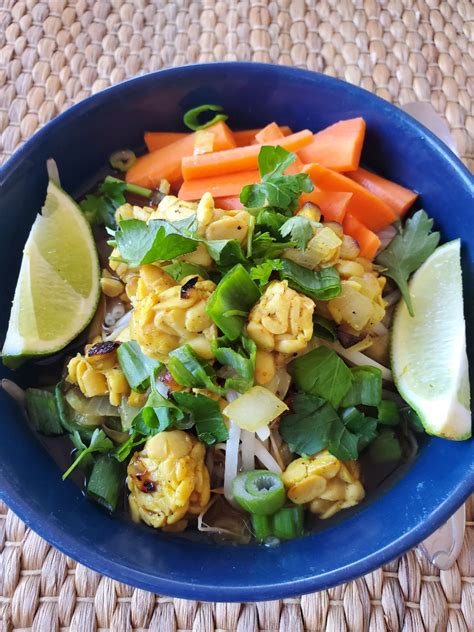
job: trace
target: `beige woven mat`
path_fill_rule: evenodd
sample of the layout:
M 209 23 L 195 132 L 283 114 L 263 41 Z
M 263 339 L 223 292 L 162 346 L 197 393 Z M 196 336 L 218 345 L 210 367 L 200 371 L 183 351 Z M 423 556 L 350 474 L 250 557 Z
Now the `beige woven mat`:
M 193 0 L 137 2 L 94 0 L 0 0 L 0 159 L 4 160 L 43 124 L 78 100 L 128 77 L 170 65 L 219 60 L 250 60 L 300 66 L 341 77 L 399 104 L 414 100 L 430 102 L 447 120 L 465 162 L 473 168 L 474 115 L 472 105 L 474 84 L 472 3 L 468 0 L 390 0 L 257 1 Z M 474 625 L 474 505 L 471 501 L 465 545 L 456 565 L 450 571 L 440 572 L 413 552 L 356 582 L 305 597 L 261 604 L 204 604 L 155 596 L 100 576 L 60 554 L 23 525 L 12 512 L 0 503 L 0 631 L 71 632 L 119 632 L 232 631 L 299 632 L 305 630 L 340 632 L 385 631 L 468 632 Z

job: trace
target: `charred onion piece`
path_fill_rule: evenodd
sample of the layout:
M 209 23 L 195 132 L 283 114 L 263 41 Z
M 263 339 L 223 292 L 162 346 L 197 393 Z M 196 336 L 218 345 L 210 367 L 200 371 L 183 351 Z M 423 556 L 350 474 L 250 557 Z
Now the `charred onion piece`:
M 104 342 L 99 342 L 90 347 L 87 352 L 87 356 L 90 357 L 98 355 L 105 355 L 110 353 L 117 349 L 120 343 L 113 341 L 102 341 Z
M 196 284 L 199 280 L 198 276 L 194 277 L 193 277 L 186 282 L 181 288 L 180 293 L 180 299 L 184 299 L 188 298 L 188 293 Z

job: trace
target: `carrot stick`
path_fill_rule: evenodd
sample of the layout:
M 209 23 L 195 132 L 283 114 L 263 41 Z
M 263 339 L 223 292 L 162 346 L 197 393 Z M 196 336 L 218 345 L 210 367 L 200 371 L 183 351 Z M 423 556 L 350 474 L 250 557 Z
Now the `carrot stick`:
M 362 148 L 364 140 L 366 127 L 364 119 L 359 117 L 351 119 L 340 121 L 314 134 L 313 141 L 299 152 L 299 156 L 304 163 L 319 163 L 338 172 L 352 171 L 358 168 Z
M 144 140 L 149 152 L 156 150 L 171 144 L 189 135 L 189 133 L 183 132 L 144 132 Z
M 404 187 L 371 172 L 359 167 L 356 171 L 352 171 L 344 174 L 367 189 L 388 204 L 400 218 L 411 207 L 418 196 L 418 194 Z
M 387 226 L 395 221 L 397 217 L 393 210 L 382 200 L 356 182 L 345 176 L 329 169 L 319 164 L 315 163 L 305 166 L 303 171 L 309 174 L 314 184 L 319 188 L 326 191 L 345 192 L 353 193 L 347 205 L 346 212 L 350 213 L 373 231 L 377 231 Z
M 182 159 L 182 172 L 184 180 L 191 180 L 201 178 L 253 170 L 257 168 L 258 164 L 258 156 L 261 147 L 258 145 L 250 145 L 245 147 L 241 147 L 195 156 L 187 156 Z M 304 130 L 283 138 L 274 141 L 270 141 L 268 145 L 279 145 L 291 152 L 296 151 L 311 141 L 312 135 L 309 130 Z
M 238 196 L 228 196 L 226 197 L 216 198 L 214 201 L 215 207 L 220 209 L 227 210 L 234 210 L 244 208 Z
M 348 204 L 352 196 L 352 193 L 345 192 L 325 191 L 316 188 L 310 193 L 305 193 L 301 195 L 299 201 L 301 205 L 307 202 L 312 202 L 320 208 L 325 221 L 333 221 L 342 224 Z
M 236 143 L 238 147 L 245 146 L 249 145 L 255 142 L 255 137 L 261 130 L 261 128 L 255 128 L 246 130 L 234 131 L 234 136 Z M 292 135 L 292 130 L 287 126 L 280 126 L 280 129 L 284 136 Z
M 169 145 L 156 150 L 139 158 L 127 172 L 125 181 L 145 187 L 153 188 L 159 185 L 161 179 L 166 179 L 173 183 L 179 182 L 181 178 L 181 161 L 186 156 L 193 156 L 196 133 L 192 133 Z M 236 146 L 231 130 L 224 121 L 220 121 L 206 130 L 214 133 L 214 148 L 217 154 L 222 150 L 228 150 Z
M 343 229 L 344 233 L 353 237 L 358 243 L 360 250 L 360 255 L 370 260 L 372 260 L 380 247 L 381 241 L 377 235 L 369 229 L 355 217 L 351 213 L 347 213 L 343 223 Z
M 210 192 L 214 198 L 222 198 L 230 196 L 239 196 L 243 187 L 248 184 L 254 184 L 260 181 L 260 172 L 255 170 L 253 171 L 247 171 L 231 174 L 226 174 L 219 176 L 212 176 L 194 180 L 184 181 L 178 193 L 178 197 L 184 200 L 189 201 L 199 200 L 205 192 Z
M 269 142 L 280 139 L 284 137 L 283 133 L 275 122 L 272 122 L 265 127 L 261 130 L 255 135 L 255 139 L 258 144 L 266 144 Z

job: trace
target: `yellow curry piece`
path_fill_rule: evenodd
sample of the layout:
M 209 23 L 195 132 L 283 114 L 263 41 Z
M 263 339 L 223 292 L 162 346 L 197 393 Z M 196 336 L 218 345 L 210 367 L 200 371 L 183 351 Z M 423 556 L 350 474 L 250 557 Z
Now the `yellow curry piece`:
M 78 354 L 69 361 L 67 368 L 67 381 L 78 386 L 81 391 L 86 397 L 103 396 L 108 394 L 111 405 L 118 406 L 121 402 L 122 396 L 129 396 L 131 391 L 127 381 L 119 365 L 116 352 L 118 345 L 113 342 L 103 342 L 100 338 L 92 344 L 86 345 L 84 355 Z
M 180 430 L 162 432 L 148 439 L 143 450 L 134 454 L 128 466 L 127 484 L 130 491 L 129 501 L 132 518 L 136 521 L 140 520 L 153 527 L 181 530 L 186 527 L 186 515 L 198 515 L 210 501 L 210 487 L 209 474 L 204 462 L 205 456 L 205 446 L 192 435 Z
M 341 461 L 331 454 L 326 449 L 309 457 L 301 457 L 291 462 L 281 476 L 287 490 L 288 497 L 293 503 L 309 505 L 310 512 L 318 514 L 320 518 L 325 519 L 331 517 L 340 510 L 357 504 L 365 497 L 365 491 L 359 479 L 360 475 L 359 466 L 356 461 Z

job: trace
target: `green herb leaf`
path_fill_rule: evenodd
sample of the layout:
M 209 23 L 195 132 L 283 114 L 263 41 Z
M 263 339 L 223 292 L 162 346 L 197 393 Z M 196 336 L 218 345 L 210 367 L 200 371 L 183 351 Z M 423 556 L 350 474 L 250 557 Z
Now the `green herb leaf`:
M 257 286 L 243 266 L 238 264 L 228 272 L 220 281 L 207 303 L 207 313 L 227 338 L 232 341 L 237 340 L 241 335 L 246 316 L 260 297 L 260 292 Z M 239 314 L 234 311 L 238 310 Z
M 204 279 L 208 279 L 209 275 L 207 271 L 204 267 L 194 264 L 182 261 L 177 261 L 177 262 L 166 265 L 161 268 L 177 281 L 181 281 L 184 277 L 192 275 L 197 275 Z
M 252 339 L 242 336 L 242 347 L 236 350 L 230 347 L 230 341 L 224 338 L 219 338 L 211 343 L 212 350 L 218 362 L 224 366 L 230 366 L 235 372 L 238 377 L 230 377 L 226 379 L 225 386 L 225 390 L 233 389 L 243 393 L 250 389 L 254 382 L 254 376 L 257 347 Z
M 280 234 L 284 237 L 290 237 L 291 241 L 295 243 L 297 248 L 301 250 L 305 250 L 306 246 L 313 236 L 312 222 L 308 218 L 296 215 L 287 220 L 280 228 Z
M 150 386 L 150 378 L 153 377 L 162 365 L 160 362 L 148 356 L 143 353 L 139 344 L 135 341 L 130 341 L 121 344 L 117 351 L 117 357 L 121 368 L 130 387 L 134 390 L 139 392 L 143 392 Z
M 322 397 L 337 409 L 351 387 L 352 381 L 351 371 L 344 362 L 335 352 L 326 347 L 322 346 L 294 360 L 288 367 L 298 389 L 306 393 Z
M 289 286 L 315 300 L 330 300 L 338 296 L 341 292 L 341 286 L 339 274 L 335 268 L 329 267 L 316 271 L 310 270 L 301 266 L 290 260 L 283 259 L 279 278 L 288 280 Z
M 190 236 L 190 220 L 186 219 L 173 223 L 162 220 L 151 220 L 147 223 L 141 220 L 132 219 L 120 221 L 119 229 L 115 234 L 117 244 L 121 257 L 133 267 L 160 261 L 166 261 L 196 250 L 198 242 Z
M 182 392 L 174 392 L 173 397 L 179 407 L 189 415 L 195 427 L 198 438 L 204 443 L 208 445 L 228 440 L 228 431 L 222 414 L 218 402 L 201 394 L 194 394 Z
M 133 429 L 146 436 L 152 436 L 169 428 L 184 418 L 184 414 L 171 400 L 164 397 L 158 393 L 152 382 L 152 390 L 145 405 L 136 416 L 132 423 Z
M 252 243 L 253 260 L 257 263 L 271 259 L 276 259 L 282 254 L 285 249 L 293 247 L 296 245 L 292 242 L 279 242 L 267 232 L 254 236 Z
M 239 263 L 245 264 L 247 261 L 239 242 L 236 240 L 209 240 L 204 242 L 210 256 L 220 268 L 230 268 Z
M 115 454 L 115 458 L 120 462 L 125 461 L 133 450 L 143 444 L 147 439 L 147 437 L 145 437 L 140 433 L 134 429 L 126 441 L 117 448 Z
M 341 411 L 341 419 L 346 428 L 353 434 L 357 435 L 358 439 L 358 452 L 362 451 L 365 447 L 375 439 L 377 435 L 377 419 L 367 416 L 356 408 L 354 407 L 349 407 Z
M 358 448 L 359 438 L 345 427 L 332 406 L 322 398 L 314 395 L 300 393 L 293 398 L 292 411 L 283 415 L 280 422 L 279 430 L 282 437 L 288 444 L 291 451 L 304 456 L 311 455 L 326 448 L 339 459 L 345 460 L 356 459 L 358 455 Z
M 334 342 L 337 338 L 335 329 L 334 322 L 327 319 L 323 317 L 318 314 L 313 314 L 313 335 L 322 339 Z
M 88 496 L 111 512 L 115 511 L 121 489 L 124 484 L 124 480 L 122 468 L 120 464 L 115 458 L 108 456 L 101 456 L 95 463 L 87 483 L 87 492 Z
M 288 215 L 280 213 L 271 207 L 265 207 L 259 211 L 256 217 L 256 225 L 262 232 L 268 232 L 278 240 L 281 236 L 280 229 L 288 220 Z
M 175 381 L 180 385 L 191 388 L 205 388 L 222 395 L 226 391 L 221 387 L 217 385 L 215 372 L 211 365 L 197 355 L 189 345 L 183 345 L 169 353 L 169 359 L 167 368 Z
M 382 373 L 380 369 L 370 366 L 363 366 L 359 367 L 355 367 L 351 369 L 352 377 L 352 384 L 350 389 L 340 404 L 345 407 L 361 405 L 372 406 L 378 406 L 381 400 L 382 394 Z
M 25 393 L 26 397 L 26 408 L 29 419 L 36 431 L 44 435 L 49 436 L 59 435 L 65 433 L 60 418 L 54 393 L 36 388 L 28 388 Z
M 183 121 L 186 126 L 193 131 L 203 130 L 211 126 L 220 121 L 224 121 L 228 119 L 228 116 L 224 114 L 218 114 L 206 122 L 200 122 L 200 117 L 203 113 L 216 112 L 223 112 L 223 106 L 212 104 L 205 104 L 191 109 L 184 114 Z
M 62 477 L 64 481 L 70 474 L 80 463 L 85 458 L 89 455 L 96 452 L 107 452 L 113 449 L 114 446 L 112 441 L 108 438 L 102 429 L 97 428 L 92 435 L 89 446 L 85 448 L 82 448 L 75 460 Z M 78 444 L 83 446 L 79 433 L 74 433 L 75 440 Z
M 249 207 L 260 207 L 266 203 L 279 209 L 293 211 L 297 206 L 300 195 L 304 192 L 310 192 L 315 187 L 307 174 L 283 175 L 284 171 L 296 160 L 296 155 L 288 152 L 280 146 L 263 146 L 260 150 L 258 160 L 260 173 L 262 177 L 261 183 L 245 186 L 240 195 L 240 200 L 243 205 Z
M 278 259 L 273 260 L 268 260 L 257 265 L 252 267 L 249 273 L 252 280 L 256 281 L 262 290 L 268 283 L 273 272 L 277 271 L 282 269 L 282 262 Z
M 117 179 L 110 180 L 106 179 L 99 187 L 98 195 L 89 194 L 80 202 L 80 206 L 87 220 L 92 224 L 102 225 L 110 227 L 115 227 L 115 210 L 126 202 L 124 195 L 127 186 L 125 182 Z
M 391 242 L 376 258 L 376 263 L 386 268 L 383 274 L 393 279 L 397 284 L 401 292 L 411 317 L 414 313 L 408 286 L 408 280 L 411 274 L 420 267 L 423 262 L 431 255 L 438 245 L 440 237 L 439 232 L 432 232 L 433 221 L 424 210 L 419 210 L 403 225 L 398 227 L 398 233 Z

